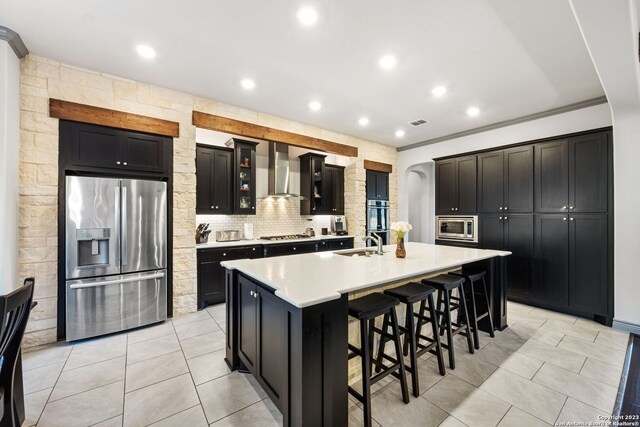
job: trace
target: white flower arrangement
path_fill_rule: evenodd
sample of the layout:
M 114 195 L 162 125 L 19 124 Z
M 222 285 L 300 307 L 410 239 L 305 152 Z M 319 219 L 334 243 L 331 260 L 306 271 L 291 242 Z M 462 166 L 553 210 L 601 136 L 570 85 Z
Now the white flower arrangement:
M 398 237 L 403 239 L 405 235 L 408 231 L 412 230 L 412 225 L 406 222 L 402 221 L 398 221 L 391 224 L 390 229 L 396 232 Z

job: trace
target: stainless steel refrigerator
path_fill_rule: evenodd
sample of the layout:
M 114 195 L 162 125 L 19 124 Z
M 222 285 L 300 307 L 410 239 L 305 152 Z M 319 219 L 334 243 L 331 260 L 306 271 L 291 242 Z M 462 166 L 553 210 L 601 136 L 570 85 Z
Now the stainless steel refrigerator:
M 72 341 L 129 329 L 166 320 L 167 313 L 167 183 L 158 181 L 68 176 L 66 182 L 66 341 Z

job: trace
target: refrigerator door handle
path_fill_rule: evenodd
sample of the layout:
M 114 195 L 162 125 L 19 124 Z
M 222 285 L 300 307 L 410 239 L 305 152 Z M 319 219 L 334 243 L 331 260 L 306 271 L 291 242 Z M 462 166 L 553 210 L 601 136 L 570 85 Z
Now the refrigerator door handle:
M 120 218 L 121 210 L 120 204 L 121 200 L 120 193 L 120 188 L 119 186 L 115 188 L 115 216 L 116 220 L 115 225 L 115 239 L 118 246 L 115 252 L 115 263 L 119 268 L 121 260 L 121 255 L 120 234 L 121 230 L 119 218 Z
M 98 287 L 110 285 L 115 284 L 121 284 L 126 283 L 143 281 L 153 279 L 159 279 L 165 276 L 165 272 L 157 272 L 147 276 L 141 276 L 118 280 L 118 279 L 102 281 L 98 282 L 88 283 L 73 284 L 69 285 L 69 289 L 77 289 Z
M 122 260 L 121 265 L 126 267 L 128 258 L 128 242 L 127 205 L 127 187 L 123 186 L 122 185 L 121 190 L 122 209 L 121 210 L 122 214 L 121 219 L 122 224 L 121 227 L 121 248 L 122 253 L 121 256 Z

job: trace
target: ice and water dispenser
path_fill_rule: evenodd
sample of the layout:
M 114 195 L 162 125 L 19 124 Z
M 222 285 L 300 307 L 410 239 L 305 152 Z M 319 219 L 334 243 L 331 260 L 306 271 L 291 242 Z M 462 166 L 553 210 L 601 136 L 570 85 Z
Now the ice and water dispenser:
M 76 229 L 77 253 L 77 267 L 104 266 L 109 265 L 109 256 L 110 228 L 91 228 L 89 229 Z

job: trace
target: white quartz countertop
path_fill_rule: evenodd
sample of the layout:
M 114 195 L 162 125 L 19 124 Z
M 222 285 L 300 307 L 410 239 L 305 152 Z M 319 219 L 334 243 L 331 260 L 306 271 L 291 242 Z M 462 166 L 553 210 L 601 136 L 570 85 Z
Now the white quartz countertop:
M 436 245 L 430 244 L 409 242 L 405 244 L 407 255 L 404 259 L 395 258 L 395 245 L 384 246 L 384 256 L 359 257 L 339 255 L 335 253 L 349 251 L 324 252 L 248 260 L 225 261 L 220 265 L 229 269 L 235 269 L 274 289 L 275 295 L 295 306 L 301 308 L 340 298 L 341 294 L 361 290 L 383 284 L 453 268 L 469 263 L 511 254 L 512 252 Z
M 213 248 L 258 245 L 267 245 L 278 244 L 312 242 L 324 240 L 352 238 L 355 236 L 349 235 L 338 236 L 334 235 L 318 235 L 314 237 L 285 240 L 263 240 L 259 239 L 234 241 L 228 242 L 221 242 L 213 241 L 202 244 L 196 244 L 196 249 Z

